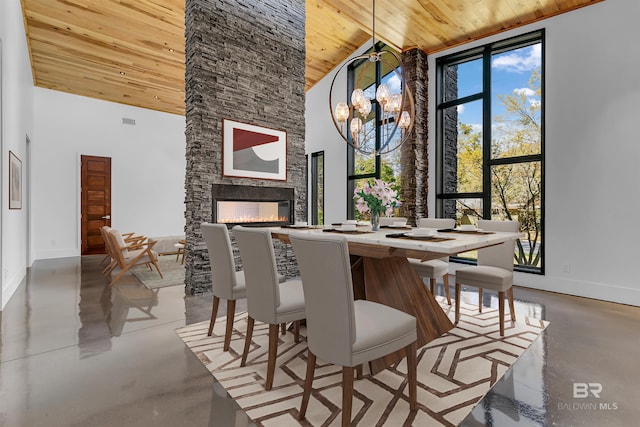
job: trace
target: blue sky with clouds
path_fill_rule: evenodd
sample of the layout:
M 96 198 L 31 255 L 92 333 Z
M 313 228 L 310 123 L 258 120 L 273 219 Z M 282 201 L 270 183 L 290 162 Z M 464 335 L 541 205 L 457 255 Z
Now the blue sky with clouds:
M 492 96 L 493 100 L 492 111 L 493 116 L 504 115 L 505 111 L 497 97 L 498 94 L 504 95 L 516 92 L 526 94 L 528 103 L 537 103 L 541 101 L 529 87 L 528 83 L 532 71 L 541 65 L 541 44 L 534 45 L 499 54 L 492 56 Z M 460 97 L 474 94 L 482 91 L 482 67 L 481 60 L 476 60 L 458 65 L 458 91 Z M 482 101 L 480 101 L 458 106 L 459 120 L 464 123 L 473 125 L 476 129 L 481 129 L 482 117 Z

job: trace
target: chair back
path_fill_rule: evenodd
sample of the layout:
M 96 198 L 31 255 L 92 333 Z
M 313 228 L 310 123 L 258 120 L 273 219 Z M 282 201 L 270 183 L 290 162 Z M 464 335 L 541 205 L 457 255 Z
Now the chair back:
M 233 299 L 233 289 L 236 285 L 235 265 L 232 248 L 227 227 L 225 224 L 214 224 L 205 222 L 201 224 L 201 228 L 204 240 L 208 251 L 212 274 L 212 289 L 215 296 L 225 299 Z
M 407 222 L 407 218 L 405 217 L 380 217 L 379 220 L 379 225 L 382 226 L 388 226 L 392 225 L 396 222 L 398 221 L 402 221 Z
M 418 222 L 418 228 L 427 228 L 446 229 L 455 228 L 455 219 L 447 218 L 421 218 Z
M 121 233 L 117 229 L 110 228 L 108 232 L 112 238 L 112 249 L 113 247 L 115 257 L 118 258 L 117 253 L 121 254 L 121 257 L 123 260 L 129 258 L 129 252 L 127 248 L 127 245 Z
M 352 346 L 356 339 L 355 330 L 354 299 L 352 285 L 351 268 L 347 242 L 344 236 L 340 236 L 311 233 L 290 233 L 290 238 L 301 273 L 306 307 L 308 342 L 309 349 L 318 357 L 332 363 L 348 366 L 351 362 Z
M 487 266 L 499 267 L 513 272 L 515 245 L 515 239 L 501 244 L 485 248 L 478 250 L 478 265 Z M 478 220 L 478 228 L 486 231 L 505 232 L 519 232 L 519 221 L 514 221 Z
M 277 323 L 276 309 L 280 304 L 279 283 L 274 251 L 270 229 L 236 226 L 232 230 L 239 248 L 244 270 L 247 295 L 248 314 L 256 320 L 272 324 Z

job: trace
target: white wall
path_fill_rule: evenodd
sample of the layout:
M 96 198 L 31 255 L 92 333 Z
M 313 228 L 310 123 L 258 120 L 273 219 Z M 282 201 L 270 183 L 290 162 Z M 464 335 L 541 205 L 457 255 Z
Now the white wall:
M 635 126 L 640 112 L 636 104 L 640 96 L 640 50 L 634 48 L 634 42 L 640 38 L 640 27 L 636 24 L 640 13 L 640 3 L 635 0 L 618 0 L 603 2 L 457 48 L 429 56 L 429 93 L 435 93 L 435 61 L 437 57 L 542 28 L 546 28 L 546 132 L 545 136 L 546 180 L 546 275 L 518 274 L 515 281 L 518 285 L 636 305 L 640 305 L 640 284 L 636 270 L 640 232 L 630 228 L 640 211 L 640 169 L 637 165 L 640 158 L 640 144 Z M 326 97 L 329 83 L 326 78 L 307 93 L 308 152 L 317 151 L 334 143 L 335 131 L 327 120 L 328 112 Z M 325 208 L 328 213 L 344 215 L 346 195 L 346 165 L 333 158 L 327 158 L 327 176 L 336 175 L 331 182 L 326 182 Z M 435 114 L 429 114 L 429 141 L 435 141 Z M 430 171 L 435 171 L 435 145 L 429 145 Z M 435 195 L 431 193 L 429 211 L 435 212 Z M 435 188 L 435 174 L 429 176 L 429 188 Z M 429 111 L 435 111 L 435 97 L 430 97 Z
M 305 151 L 310 160 L 312 152 L 324 151 L 324 189 L 324 223 L 328 224 L 345 220 L 347 213 L 347 198 L 346 193 L 347 171 L 347 144 L 339 135 L 331 119 L 329 107 L 329 89 L 336 69 L 306 92 L 306 124 Z M 344 67 L 334 86 L 334 104 L 346 99 L 337 99 L 342 93 L 346 98 L 346 73 L 347 67 Z M 360 55 L 371 47 L 371 42 L 367 42 L 350 57 Z M 338 66 L 342 66 L 348 59 Z M 308 216 L 310 219 L 310 209 Z M 308 179 L 311 179 L 310 173 Z
M 36 132 L 32 139 L 33 155 L 34 246 L 36 259 L 80 256 L 80 155 L 104 156 L 112 158 L 112 227 L 125 231 L 131 231 L 148 236 L 159 236 L 184 234 L 185 121 L 184 117 L 39 88 L 35 88 L 35 114 Z M 136 120 L 136 125 L 122 124 L 122 117 Z
M 2 184 L 0 194 L 1 198 L 0 257 L 1 278 L 0 297 L 1 303 L 0 308 L 3 308 L 25 276 L 28 263 L 27 256 L 27 195 L 23 188 L 23 210 L 8 210 L 8 163 L 9 151 L 13 152 L 23 162 L 23 183 L 27 178 L 29 170 L 26 160 L 26 137 L 33 135 L 33 88 L 31 71 L 24 31 L 20 0 L 1 0 L 0 5 L 0 39 L 2 43 L 0 59 L 2 80 L 1 97 L 1 153 L 0 180 Z

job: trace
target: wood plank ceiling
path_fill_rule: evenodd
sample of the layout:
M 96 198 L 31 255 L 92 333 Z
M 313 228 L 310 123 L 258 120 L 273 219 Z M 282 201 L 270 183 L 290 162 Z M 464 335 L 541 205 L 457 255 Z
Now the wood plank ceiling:
M 180 115 L 184 115 L 184 0 L 21 0 L 35 85 L 41 87 Z M 428 54 L 602 1 L 597 0 L 377 0 L 376 5 L 376 37 L 401 50 L 418 47 Z M 306 0 L 306 89 L 310 88 L 371 37 L 372 17 L 372 0 Z

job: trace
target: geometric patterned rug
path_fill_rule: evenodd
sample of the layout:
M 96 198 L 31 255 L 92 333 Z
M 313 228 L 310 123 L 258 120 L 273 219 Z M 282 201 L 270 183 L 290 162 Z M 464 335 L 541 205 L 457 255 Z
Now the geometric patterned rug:
M 477 306 L 461 303 L 461 321 L 455 328 L 418 350 L 418 411 L 414 414 L 409 411 L 406 375 L 406 359 L 374 376 L 369 375 L 365 366 L 363 379 L 355 381 L 351 425 L 368 426 L 380 425 L 391 426 L 413 425 L 420 426 L 457 426 L 481 399 L 547 326 L 548 322 L 519 315 L 515 323 L 505 321 L 505 337 L 499 337 L 498 310 L 483 307 L 483 313 L 477 313 Z M 222 352 L 225 327 L 225 318 L 217 319 L 212 337 L 206 336 L 209 322 L 205 321 L 177 329 L 178 335 L 258 426 L 338 426 L 341 420 L 341 368 L 318 360 L 305 422 L 296 420 L 301 399 L 306 367 L 306 341 L 295 344 L 292 333 L 279 335 L 278 354 L 272 391 L 264 391 L 268 340 L 268 326 L 256 321 L 253 334 L 252 347 L 245 367 L 239 367 L 247 324 L 246 313 L 237 314 L 229 352 Z M 438 302 L 453 321 L 454 306 L 448 306 L 442 297 L 437 297 Z M 301 335 L 305 334 L 305 329 L 301 327 Z

